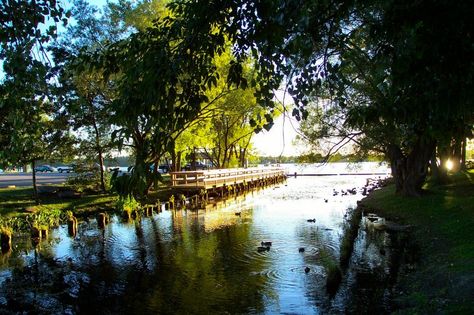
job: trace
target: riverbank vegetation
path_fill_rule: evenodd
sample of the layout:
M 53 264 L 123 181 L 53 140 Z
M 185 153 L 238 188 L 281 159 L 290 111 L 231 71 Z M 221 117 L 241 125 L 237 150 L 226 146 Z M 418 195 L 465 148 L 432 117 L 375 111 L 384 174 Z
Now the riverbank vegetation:
M 399 294 L 397 301 L 403 313 L 469 313 L 474 307 L 472 297 L 474 293 L 474 235 L 471 230 L 474 225 L 474 171 L 465 172 L 459 172 L 448 177 L 448 183 L 439 185 L 435 182 L 428 182 L 424 187 L 424 192 L 420 198 L 406 198 L 394 195 L 395 186 L 391 185 L 376 191 L 366 198 L 362 200 L 361 205 L 368 210 L 386 218 L 412 227 L 412 232 L 419 249 L 419 261 L 413 266 L 414 270 L 402 273 L 399 279 Z

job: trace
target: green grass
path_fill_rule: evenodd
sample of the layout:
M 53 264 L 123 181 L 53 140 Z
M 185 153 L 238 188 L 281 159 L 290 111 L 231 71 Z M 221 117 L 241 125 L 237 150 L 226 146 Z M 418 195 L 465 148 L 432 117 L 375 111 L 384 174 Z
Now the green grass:
M 114 208 L 118 198 L 117 195 L 112 193 L 108 194 L 86 195 L 76 199 L 63 199 L 52 196 L 40 196 L 40 205 L 37 206 L 33 198 L 33 191 L 32 187 L 19 187 L 17 188 L 0 188 L 0 217 L 7 218 L 24 216 L 29 213 L 25 209 L 31 207 L 37 208 L 37 210 L 46 209 L 57 209 L 65 212 L 69 210 L 78 215 L 85 215 L 99 211 L 102 208 Z M 152 191 L 149 195 L 150 203 L 158 200 L 167 201 L 172 192 L 165 183 L 158 191 Z
M 404 275 L 400 279 L 401 288 L 406 293 L 400 300 L 407 313 L 441 312 L 445 313 L 461 311 L 468 309 L 473 310 L 474 306 L 472 299 L 474 293 L 474 171 L 458 173 L 450 176 L 448 184 L 440 185 L 429 182 L 425 185 L 425 192 L 422 197 L 410 198 L 395 195 L 393 186 L 389 186 L 374 192 L 368 197 L 362 201 L 362 205 L 371 209 L 380 215 L 395 221 L 413 226 L 413 236 L 420 247 L 420 259 L 414 272 Z
M 117 199 L 116 195 L 112 194 L 86 195 L 76 199 L 63 199 L 56 197 L 47 196 L 40 197 L 40 204 L 36 205 L 32 195 L 33 195 L 33 191 L 31 187 L 21 187 L 19 188 L 4 188 L 0 189 L 0 216 L 9 218 L 10 217 L 22 217 L 30 212 L 25 210 L 28 208 L 34 208 L 38 210 L 47 209 L 55 209 L 63 211 L 71 210 L 79 214 L 86 214 L 89 212 L 95 212 L 101 207 L 113 207 Z

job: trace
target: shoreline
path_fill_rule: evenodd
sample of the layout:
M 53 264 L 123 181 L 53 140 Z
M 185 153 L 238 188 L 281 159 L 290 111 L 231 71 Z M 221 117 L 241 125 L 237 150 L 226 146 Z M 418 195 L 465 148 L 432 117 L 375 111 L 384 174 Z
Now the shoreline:
M 369 211 L 396 223 L 411 227 L 410 235 L 413 239 L 416 246 L 417 256 L 415 263 L 408 266 L 399 273 L 394 288 L 394 311 L 401 314 L 410 313 L 447 313 L 468 314 L 474 312 L 474 303 L 471 298 L 474 294 L 474 238 L 471 231 L 474 223 L 474 171 L 454 175 L 450 183 L 446 185 L 427 185 L 424 196 L 417 198 L 405 198 L 395 195 L 393 184 L 374 191 L 358 202 L 358 209 L 365 212 Z

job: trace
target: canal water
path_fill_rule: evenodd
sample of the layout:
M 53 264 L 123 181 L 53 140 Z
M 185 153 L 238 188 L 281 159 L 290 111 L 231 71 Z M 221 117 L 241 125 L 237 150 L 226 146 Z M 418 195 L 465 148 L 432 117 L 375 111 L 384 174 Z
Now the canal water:
M 104 230 L 99 229 L 95 219 L 80 222 L 77 236 L 69 237 L 65 225 L 56 229 L 35 249 L 29 239 L 14 239 L 15 244 L 12 252 L 0 255 L 0 313 L 87 314 L 210 314 L 233 313 L 268 314 L 318 314 L 358 312 L 362 310 L 375 310 L 382 313 L 389 310 L 389 290 L 385 289 L 391 270 L 389 249 L 381 251 L 390 242 L 386 234 L 371 234 L 369 229 L 360 228 L 349 268 L 343 270 L 342 282 L 335 295 L 328 294 L 326 288 L 328 265 L 339 262 L 340 249 L 349 216 L 362 196 L 358 188 L 356 194 L 340 192 L 362 187 L 370 176 L 291 177 L 284 183 L 221 202 L 212 202 L 200 211 L 188 210 L 164 211 L 125 224 L 119 217 L 114 217 Z M 273 242 L 268 250 L 258 248 L 262 242 Z M 382 283 L 375 292 L 370 285 L 374 280 Z

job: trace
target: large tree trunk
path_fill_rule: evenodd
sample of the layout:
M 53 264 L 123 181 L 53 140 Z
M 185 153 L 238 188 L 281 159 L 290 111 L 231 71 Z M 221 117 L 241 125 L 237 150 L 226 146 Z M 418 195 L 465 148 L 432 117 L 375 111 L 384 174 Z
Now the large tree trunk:
M 432 180 L 439 184 L 444 184 L 446 183 L 448 179 L 448 175 L 446 166 L 447 156 L 445 152 L 442 148 L 438 146 L 438 147 L 434 149 L 430 163 L 430 164 Z M 439 154 L 439 157 L 440 163 L 436 162 Z M 436 151 L 438 151 L 438 155 L 437 156 Z
M 418 139 L 409 154 L 405 156 L 399 147 L 395 145 L 390 145 L 387 152 L 391 163 L 392 175 L 394 177 L 396 188 L 396 192 L 405 196 L 420 196 L 422 192 L 422 186 L 426 179 L 428 171 L 428 167 L 435 145 L 435 141 L 433 140 Z
M 177 152 L 176 152 L 173 147 L 173 150 L 171 150 L 171 154 L 172 166 L 171 170 L 174 172 L 181 171 L 181 157 L 182 153 L 181 151 Z
M 406 159 L 406 164 L 404 172 L 403 188 L 401 193 L 406 196 L 420 196 L 422 192 L 422 187 L 426 179 L 428 170 L 428 165 L 435 145 L 435 141 L 421 138 L 415 144 L 412 150 L 408 155 Z
M 395 183 L 396 193 L 400 193 L 403 188 L 403 170 L 405 163 L 405 157 L 403 153 L 399 147 L 395 145 L 389 145 L 388 147 L 387 154 L 390 161 L 391 170 Z
M 33 197 L 35 201 L 36 204 L 39 204 L 39 200 L 37 188 L 36 176 L 35 165 L 35 160 L 32 160 L 31 164 L 32 166 L 32 174 L 33 192 Z

